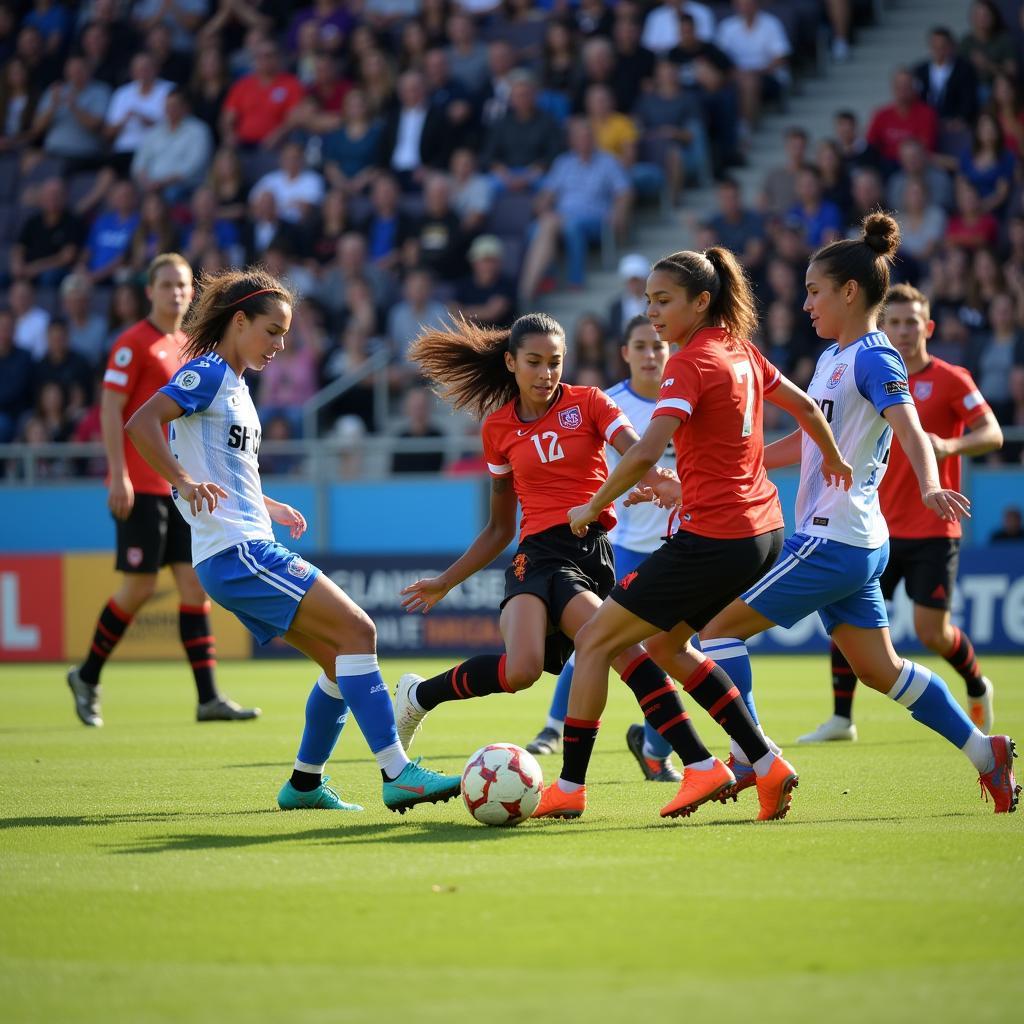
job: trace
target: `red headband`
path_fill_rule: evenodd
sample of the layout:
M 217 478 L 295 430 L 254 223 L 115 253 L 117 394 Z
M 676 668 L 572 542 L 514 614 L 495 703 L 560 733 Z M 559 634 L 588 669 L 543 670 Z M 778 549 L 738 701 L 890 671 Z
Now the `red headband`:
M 270 288 L 265 288 L 250 293 L 231 303 L 231 305 L 239 304 L 261 294 L 276 292 L 278 289 Z

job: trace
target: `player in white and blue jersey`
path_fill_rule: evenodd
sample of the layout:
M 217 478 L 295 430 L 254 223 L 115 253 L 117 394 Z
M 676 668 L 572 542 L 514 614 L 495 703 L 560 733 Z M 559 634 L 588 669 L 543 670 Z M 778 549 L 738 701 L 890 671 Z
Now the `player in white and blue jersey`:
M 287 288 L 259 267 L 205 277 L 200 297 L 185 317 L 186 361 L 177 374 L 132 416 L 125 428 L 141 455 L 171 484 L 178 508 L 191 526 L 193 564 L 208 596 L 235 614 L 262 644 L 279 635 L 323 668 L 306 702 L 304 730 L 292 775 L 277 795 L 281 809 L 317 808 L 358 812 L 360 805 L 343 801 L 322 773 L 341 733 L 350 708 L 382 772 L 384 805 L 401 813 L 417 803 L 445 801 L 460 793 L 460 776 L 443 776 L 410 762 L 398 738 L 389 691 L 377 664 L 375 627 L 369 617 L 319 569 L 275 541 L 272 522 L 286 526 L 297 539 L 307 528 L 302 513 L 263 494 L 258 465 L 261 426 L 243 374 L 261 370 L 284 348 L 295 299 Z M 169 441 L 164 436 L 164 424 L 170 424 Z
M 645 314 L 629 320 L 624 330 L 621 354 L 630 370 L 630 378 L 612 386 L 607 392 L 641 435 L 646 430 L 660 393 L 661 381 L 670 353 L 669 344 L 658 337 Z M 618 522 L 609 534 L 614 554 L 616 578 L 622 580 L 664 542 L 669 524 L 669 514 L 652 502 L 628 505 L 624 496 L 614 503 Z M 630 725 L 627 734 L 627 744 L 647 780 L 679 783 L 683 777 L 670 760 L 672 747 L 651 725 Z M 567 711 L 575 659 L 574 655 L 566 664 L 558 678 L 545 726 L 527 746 L 527 750 L 538 755 L 556 754 L 561 750 L 563 726 Z M 675 469 L 675 455 L 671 443 L 658 464 L 669 470 Z M 611 470 L 618 461 L 618 453 L 606 446 L 606 455 Z
M 890 216 L 878 212 L 865 217 L 862 238 L 832 243 L 813 254 L 806 275 L 807 298 L 804 305 L 820 337 L 837 339 L 822 354 L 807 392 L 825 413 L 844 459 L 854 467 L 850 490 L 824 486 L 820 453 L 797 432 L 765 448 L 765 467 L 801 464 L 796 514 L 797 527 L 772 570 L 711 621 L 701 633 L 702 647 L 726 669 L 756 720 L 747 639 L 776 624 L 790 626 L 815 611 L 860 680 L 909 709 L 911 716 L 960 748 L 978 769 L 983 790 L 992 796 L 996 813 L 1015 810 L 1020 789 L 1013 775 L 1014 744 L 1009 737 L 983 735 L 952 697 L 944 680 L 920 664 L 900 658 L 892 646 L 880 580 L 888 558 L 888 529 L 879 507 L 878 486 L 887 465 L 890 440 L 894 432 L 913 469 L 924 505 L 949 522 L 969 515 L 969 501 L 955 490 L 942 488 L 933 449 L 918 420 L 902 358 L 876 324 L 889 284 L 889 264 L 899 245 L 899 228 Z M 734 745 L 732 755 L 737 784 L 729 795 L 734 795 L 753 781 L 747 757 Z

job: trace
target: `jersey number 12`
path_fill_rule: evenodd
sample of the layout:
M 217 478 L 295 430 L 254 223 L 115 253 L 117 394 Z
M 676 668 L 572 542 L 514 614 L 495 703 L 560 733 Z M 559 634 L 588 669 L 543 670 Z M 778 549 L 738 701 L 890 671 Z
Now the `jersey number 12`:
M 753 406 L 753 374 L 750 360 L 741 360 L 732 364 L 738 382 L 746 384 L 746 394 L 741 437 L 751 436 L 752 430 Z
M 559 460 L 564 458 L 564 452 L 558 441 L 558 435 L 553 431 L 546 431 L 540 434 L 533 434 L 531 438 L 537 450 L 541 463 L 547 463 Z M 547 442 L 547 451 L 545 455 L 543 442 Z

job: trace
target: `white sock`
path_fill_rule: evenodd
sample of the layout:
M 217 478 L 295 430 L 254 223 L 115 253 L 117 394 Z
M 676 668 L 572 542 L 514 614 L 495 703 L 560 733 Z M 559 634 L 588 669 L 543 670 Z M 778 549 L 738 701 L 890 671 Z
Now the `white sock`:
M 330 679 L 325 673 L 321 673 L 317 681 L 319 688 L 329 696 L 337 700 L 343 699 L 338 684 Z
M 294 763 L 294 769 L 306 773 L 322 775 L 327 764 L 314 765 L 308 764 L 297 759 Z
M 381 771 L 391 780 L 397 778 L 409 762 L 408 758 L 400 742 L 396 742 L 373 753 Z
M 711 769 L 714 765 L 715 761 L 715 757 L 709 757 L 693 763 L 684 764 L 684 771 L 692 769 L 699 771 L 705 771 Z
M 734 760 L 739 763 L 746 766 L 750 766 L 750 762 L 746 754 L 734 739 L 730 739 L 730 752 Z
M 557 788 L 564 793 L 569 794 L 574 793 L 585 787 L 582 785 L 566 781 L 559 777 L 556 781 Z
M 763 777 L 767 775 L 776 759 L 776 754 L 770 750 L 765 755 L 753 762 L 752 766 L 757 777 Z
M 415 709 L 421 712 L 426 713 L 425 711 L 415 698 L 420 684 L 418 682 L 415 686 L 411 687 L 408 693 L 409 698 Z
M 564 726 L 564 721 L 550 716 L 547 717 L 545 728 L 555 731 L 561 736 L 563 734 Z
M 989 738 L 975 728 L 973 732 L 968 738 L 962 749 L 980 774 L 991 772 L 995 765 L 995 758 Z

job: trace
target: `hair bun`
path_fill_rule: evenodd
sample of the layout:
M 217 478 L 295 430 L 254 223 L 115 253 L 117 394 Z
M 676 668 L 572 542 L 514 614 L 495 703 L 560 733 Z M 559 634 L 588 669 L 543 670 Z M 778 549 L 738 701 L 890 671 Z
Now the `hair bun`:
M 888 259 L 894 256 L 899 247 L 901 239 L 899 226 L 894 218 L 890 215 L 880 211 L 866 215 L 862 223 L 862 236 L 864 243 L 876 253 Z

